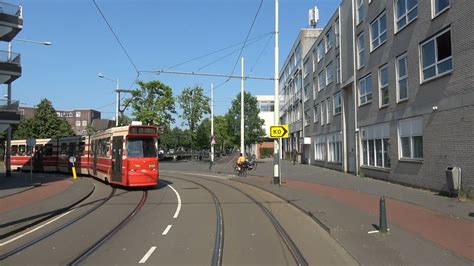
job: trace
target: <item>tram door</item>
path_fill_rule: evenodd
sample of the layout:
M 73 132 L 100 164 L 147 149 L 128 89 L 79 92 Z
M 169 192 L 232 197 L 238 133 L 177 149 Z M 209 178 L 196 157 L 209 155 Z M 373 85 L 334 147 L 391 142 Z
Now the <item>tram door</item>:
M 113 137 L 113 141 L 112 160 L 112 179 L 113 181 L 122 182 L 122 154 L 123 144 L 122 140 L 123 138 L 124 137 L 121 136 L 117 137 Z
M 97 177 L 97 159 L 98 145 L 98 141 L 96 140 L 92 141 L 91 140 L 92 145 L 93 155 L 93 175 Z
M 35 150 L 33 158 L 33 170 L 36 171 L 42 171 L 44 170 L 43 163 L 43 145 L 36 145 L 35 148 Z

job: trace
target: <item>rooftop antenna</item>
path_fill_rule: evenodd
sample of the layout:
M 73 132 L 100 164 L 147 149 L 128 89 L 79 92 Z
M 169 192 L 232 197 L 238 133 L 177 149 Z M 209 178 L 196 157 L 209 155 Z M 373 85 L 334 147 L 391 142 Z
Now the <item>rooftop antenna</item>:
M 308 23 L 311 28 L 316 28 L 316 26 L 319 20 L 319 11 L 316 5 L 315 7 L 314 7 L 310 9 L 309 8 L 308 17 Z

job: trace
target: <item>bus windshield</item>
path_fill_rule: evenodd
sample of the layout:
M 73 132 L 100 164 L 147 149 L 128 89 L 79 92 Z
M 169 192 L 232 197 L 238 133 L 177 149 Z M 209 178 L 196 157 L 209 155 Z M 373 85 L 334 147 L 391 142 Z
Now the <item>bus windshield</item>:
M 127 140 L 126 151 L 126 156 L 131 158 L 148 157 L 157 157 L 156 148 L 154 139 L 150 138 L 130 138 Z

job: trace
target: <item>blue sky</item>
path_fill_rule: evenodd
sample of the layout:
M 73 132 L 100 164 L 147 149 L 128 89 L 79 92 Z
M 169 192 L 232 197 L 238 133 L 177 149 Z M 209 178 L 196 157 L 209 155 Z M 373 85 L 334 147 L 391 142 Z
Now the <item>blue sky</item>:
M 13 51 L 22 54 L 23 76 L 13 83 L 13 99 L 19 99 L 22 105 L 33 106 L 42 98 L 49 98 L 57 109 L 92 108 L 101 111 L 103 118 L 113 118 L 115 102 L 114 83 L 97 77 L 99 72 L 112 79 L 119 79 L 121 88 L 136 88 L 132 84 L 136 77 L 136 72 L 105 23 L 91 0 L 22 0 L 12 2 L 23 6 L 24 26 L 17 38 L 41 41 L 51 41 L 54 45 L 48 46 L 13 41 Z M 96 0 L 139 70 L 159 70 L 229 46 L 244 41 L 261 0 Z M 317 4 L 320 11 L 320 27 L 324 26 L 339 4 L 340 0 L 280 0 L 280 67 L 285 59 L 300 29 L 307 27 L 308 9 Z M 242 51 L 245 59 L 245 75 L 273 77 L 273 35 L 268 35 L 249 45 Z M 238 56 L 238 51 L 218 62 L 202 68 L 239 47 L 235 48 L 174 68 L 178 71 L 197 71 L 227 74 L 231 73 Z M 218 85 L 226 79 L 210 77 L 144 74 L 138 78 L 145 81 L 157 79 L 173 88 L 174 95 L 178 95 L 183 88 L 196 85 L 209 89 L 211 83 Z M 274 0 L 264 0 L 263 4 L 249 38 L 266 34 L 274 31 Z M 215 114 L 224 114 L 240 89 L 240 80 L 232 80 L 215 90 Z M 273 81 L 245 81 L 245 89 L 254 94 L 273 94 Z M 240 75 L 240 61 L 234 73 Z M 6 50 L 5 43 L 0 49 Z M 7 87 L 2 86 L 3 94 Z

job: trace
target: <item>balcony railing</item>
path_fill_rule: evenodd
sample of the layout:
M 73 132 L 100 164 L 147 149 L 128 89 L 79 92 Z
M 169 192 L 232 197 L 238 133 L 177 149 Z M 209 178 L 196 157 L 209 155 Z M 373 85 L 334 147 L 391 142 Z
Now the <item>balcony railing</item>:
M 2 13 L 15 16 L 22 17 L 22 6 L 19 6 L 8 3 L 2 2 L 0 2 L 0 13 Z
M 21 63 L 21 56 L 20 54 L 6 51 L 0 51 L 0 63 L 8 63 L 20 65 Z
M 7 99 L 0 99 L 0 111 L 14 111 L 14 112 L 18 111 L 19 107 L 19 101 L 17 100 L 11 100 L 9 104 Z

